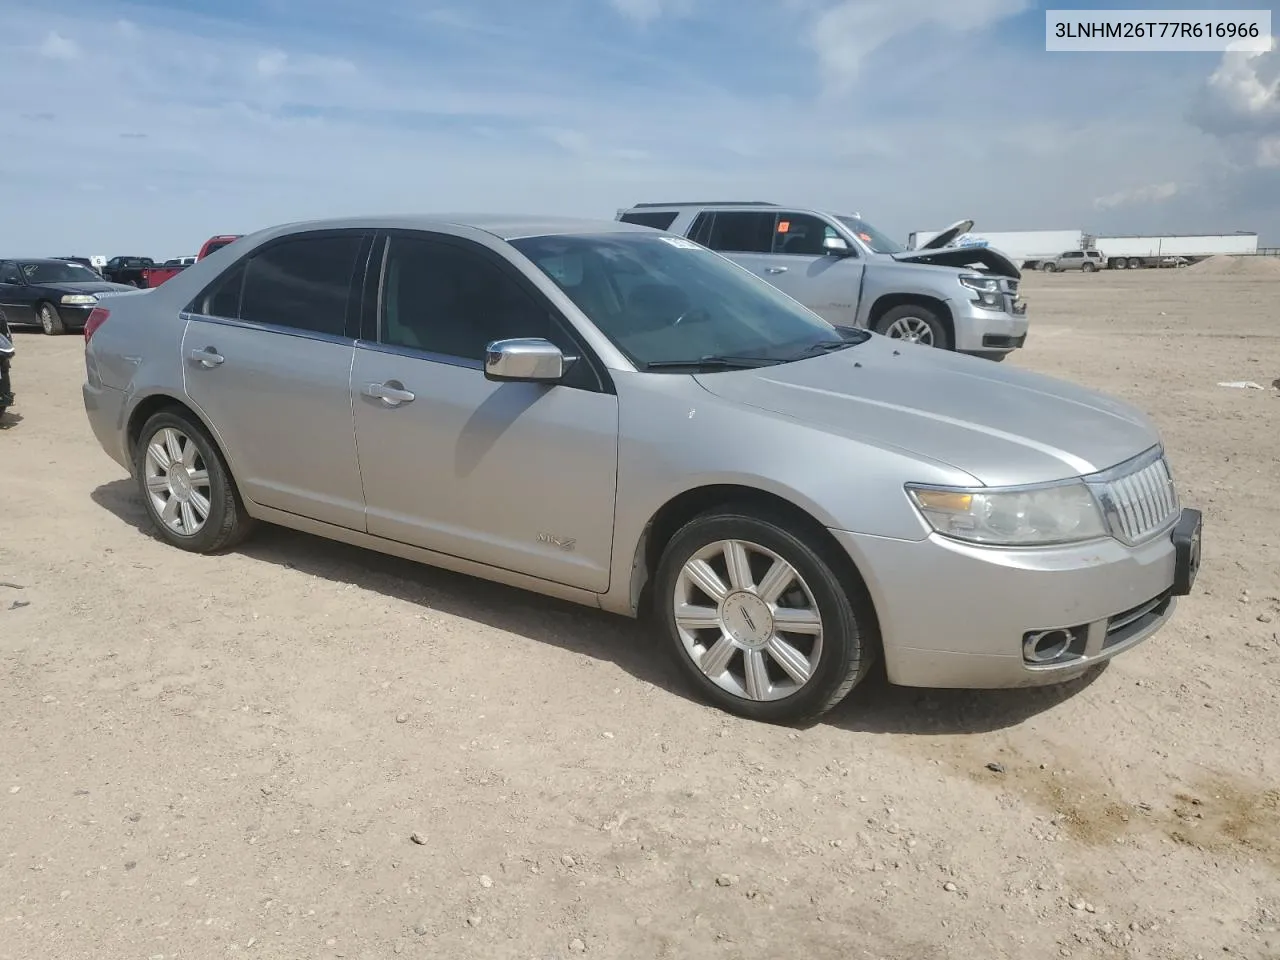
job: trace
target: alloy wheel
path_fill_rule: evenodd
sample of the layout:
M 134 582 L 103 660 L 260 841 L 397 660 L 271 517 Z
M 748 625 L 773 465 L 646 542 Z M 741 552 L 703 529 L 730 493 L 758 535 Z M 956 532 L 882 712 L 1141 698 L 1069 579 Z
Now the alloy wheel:
M 687 656 L 708 679 L 731 695 L 755 702 L 779 700 L 796 694 L 816 673 L 823 651 L 823 621 L 812 592 L 795 567 L 777 554 L 757 544 L 741 540 L 719 540 L 704 546 L 685 562 L 676 580 L 673 602 L 674 621 Z
M 159 521 L 180 536 L 194 536 L 205 526 L 211 510 L 209 471 L 202 455 L 194 440 L 176 428 L 166 427 L 154 433 L 147 445 L 144 459 L 145 487 L 152 507 Z
M 933 330 L 923 318 L 911 316 L 897 318 L 886 330 L 885 335 L 891 338 L 932 346 L 934 342 Z

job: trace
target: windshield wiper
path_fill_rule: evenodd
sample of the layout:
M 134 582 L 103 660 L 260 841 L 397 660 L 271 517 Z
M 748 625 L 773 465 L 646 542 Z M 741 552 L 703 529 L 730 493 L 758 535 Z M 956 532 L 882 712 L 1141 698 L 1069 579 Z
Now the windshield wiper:
M 783 361 L 774 358 L 742 356 L 709 355 L 694 359 L 672 359 L 651 361 L 645 364 L 645 369 L 653 369 L 687 367 L 710 369 L 744 369 L 776 364 Z
M 808 346 L 798 355 L 791 359 L 797 359 L 834 351 L 863 343 L 870 339 L 870 334 L 865 330 L 853 328 L 837 328 L 842 335 L 842 339 L 819 341 Z

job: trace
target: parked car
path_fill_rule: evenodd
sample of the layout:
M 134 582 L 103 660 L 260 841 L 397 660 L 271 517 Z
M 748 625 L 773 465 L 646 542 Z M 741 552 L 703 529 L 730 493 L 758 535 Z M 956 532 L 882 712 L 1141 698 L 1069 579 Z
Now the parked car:
M 141 286 L 148 288 L 154 288 L 166 282 L 190 264 L 170 261 L 161 266 L 143 269 Z M 239 239 L 239 235 L 219 235 L 208 239 L 192 262 L 198 262 L 218 250 Z
M 1043 260 L 1039 265 L 1040 270 L 1048 272 L 1079 270 L 1085 272 L 1095 272 L 1102 269 L 1106 266 L 1106 259 L 1101 251 L 1093 249 L 1064 251 L 1056 257 Z
M 4 310 L 12 326 L 39 325 L 48 335 L 57 335 L 69 330 L 82 330 L 92 309 L 102 296 L 118 291 L 132 291 L 129 287 L 108 282 L 89 267 L 59 259 L 0 260 L 0 309 Z
M 92 258 L 79 256 L 65 256 L 61 257 L 54 257 L 50 259 L 62 260 L 77 263 L 90 269 L 100 276 L 101 275 L 97 267 L 93 262 Z
M 1076 385 L 831 324 L 747 270 L 685 238 L 623 223 L 490 217 L 467 221 L 406 217 L 349 219 L 282 226 L 239 240 L 233 253 L 198 263 L 156 290 L 100 303 L 86 326 L 84 408 L 101 447 L 134 476 L 157 533 L 175 547 L 204 554 L 232 547 L 261 520 L 632 616 L 651 611 L 685 677 L 713 704 L 756 720 L 786 722 L 819 716 L 847 695 L 880 656 L 893 683 L 934 687 L 1014 687 L 1068 680 L 1152 636 L 1191 589 L 1199 563 L 1200 513 L 1181 507 L 1157 427 L 1135 407 Z
M 136 287 L 143 287 L 143 271 L 156 265 L 151 257 L 125 256 L 118 256 L 110 259 L 102 270 L 102 276 L 109 281 Z
M 1007 256 L 991 248 L 947 246 L 972 227 L 973 220 L 961 221 L 930 240 L 924 249 L 908 251 L 859 216 L 765 203 L 713 203 L 643 203 L 618 213 L 618 220 L 673 232 L 724 254 L 835 324 L 867 328 L 900 339 L 1001 360 L 1024 344 L 1028 328 L 1025 302 L 1019 295 L 1021 271 Z

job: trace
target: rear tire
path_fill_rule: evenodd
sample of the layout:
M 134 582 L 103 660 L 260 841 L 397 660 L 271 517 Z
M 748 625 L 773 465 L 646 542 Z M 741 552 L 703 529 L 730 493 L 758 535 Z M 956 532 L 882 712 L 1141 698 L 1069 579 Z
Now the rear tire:
M 819 718 L 840 702 L 865 677 L 875 659 L 874 618 L 869 602 L 855 585 L 843 582 L 824 545 L 817 545 L 786 518 L 727 506 L 703 513 L 685 524 L 668 542 L 658 568 L 653 595 L 656 619 L 663 625 L 676 663 L 688 682 L 707 701 L 732 714 L 765 723 L 801 723 Z
M 42 329 L 46 335 L 55 336 L 65 333 L 65 326 L 58 310 L 53 304 L 45 302 L 39 309 L 39 316 Z
M 1040 266 L 1040 270 L 1043 272 L 1056 272 L 1056 265 L 1050 262 L 1043 262 Z
M 255 524 L 246 511 L 222 455 L 206 430 L 192 415 L 180 410 L 164 410 L 152 416 L 144 425 L 134 452 L 134 471 L 147 513 L 161 538 L 180 549 L 198 553 L 212 553 L 237 545 L 251 532 Z
M 1098 268 L 1096 265 L 1090 262 L 1086 262 L 1086 263 L 1082 265 L 1082 272 L 1096 272 Z
M 946 327 L 940 318 L 929 308 L 914 304 L 905 304 L 886 311 L 875 324 L 874 328 L 877 332 L 895 339 L 900 339 L 946 350 L 951 348 L 950 338 Z

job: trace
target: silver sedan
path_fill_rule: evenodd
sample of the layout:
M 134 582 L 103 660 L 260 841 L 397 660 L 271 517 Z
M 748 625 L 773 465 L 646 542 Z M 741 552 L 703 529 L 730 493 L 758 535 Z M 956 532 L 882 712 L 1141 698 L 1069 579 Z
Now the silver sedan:
M 1004 687 L 1058 682 L 1138 644 L 1166 623 L 1198 571 L 1200 513 L 1181 506 L 1159 435 L 1148 418 L 1128 405 L 1071 384 L 829 323 L 741 267 L 685 238 L 619 222 L 444 216 L 337 220 L 271 228 L 220 250 L 155 290 L 101 301 L 86 324 L 85 411 L 103 449 L 134 476 L 156 530 L 173 546 L 202 553 L 227 549 L 264 521 L 629 615 L 650 614 L 691 685 L 716 706 L 763 722 L 809 721 L 833 707 L 881 660 L 891 683 L 922 686 Z

